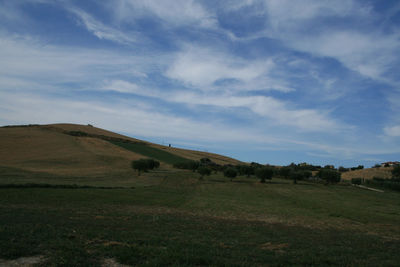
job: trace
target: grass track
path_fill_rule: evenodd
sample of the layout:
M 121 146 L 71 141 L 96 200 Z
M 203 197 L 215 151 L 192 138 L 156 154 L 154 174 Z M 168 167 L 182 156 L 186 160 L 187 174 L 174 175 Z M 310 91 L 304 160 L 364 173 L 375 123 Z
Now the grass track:
M 160 149 L 155 148 L 143 143 L 128 143 L 120 141 L 108 141 L 115 145 L 122 147 L 130 151 L 161 161 L 172 165 L 179 162 L 187 161 L 188 159 L 181 157 Z

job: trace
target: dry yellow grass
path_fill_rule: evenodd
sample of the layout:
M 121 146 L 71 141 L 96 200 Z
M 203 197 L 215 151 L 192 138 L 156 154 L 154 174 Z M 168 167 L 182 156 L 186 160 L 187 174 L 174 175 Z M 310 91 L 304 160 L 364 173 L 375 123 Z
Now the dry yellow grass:
M 371 168 L 359 170 L 350 171 L 348 172 L 342 173 L 342 179 L 346 180 L 350 180 L 353 178 L 358 178 L 371 179 L 374 177 L 387 178 L 391 178 L 392 176 L 391 172 L 393 169 L 393 167 L 381 167 L 379 168 Z
M 113 145 L 106 141 L 93 138 L 74 137 L 42 127 L 19 127 L 15 128 L 0 128 L 0 151 L 1 165 L 6 166 L 20 168 L 33 171 L 41 171 L 50 173 L 70 175 L 96 175 L 128 169 L 131 160 L 142 158 L 142 156 Z
M 130 161 L 145 157 L 143 155 L 137 154 L 98 138 L 86 137 L 78 137 L 65 134 L 62 131 L 80 131 L 92 134 L 128 139 L 134 141 L 140 141 L 140 140 L 90 126 L 70 124 L 53 124 L 51 125 L 46 125 L 26 127 L 6 127 L 0 128 L 0 166 L 20 168 L 31 171 L 38 171 L 63 175 L 80 176 L 96 176 L 108 174 L 118 175 L 119 174 L 133 173 L 130 167 Z M 160 149 L 164 149 L 171 153 L 190 159 L 197 160 L 204 157 L 208 157 L 215 162 L 221 164 L 236 164 L 241 162 L 233 159 L 215 154 L 167 147 L 147 142 L 145 143 Z M 170 168 L 166 164 L 162 164 L 161 168 Z

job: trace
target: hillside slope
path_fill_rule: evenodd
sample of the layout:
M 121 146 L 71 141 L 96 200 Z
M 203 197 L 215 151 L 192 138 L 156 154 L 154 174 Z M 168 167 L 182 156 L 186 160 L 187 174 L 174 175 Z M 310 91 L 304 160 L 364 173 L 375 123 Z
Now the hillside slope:
M 115 174 L 133 171 L 130 168 L 130 161 L 160 154 L 167 160 L 162 162 L 162 167 L 169 168 L 171 163 L 168 159 L 180 160 L 191 159 L 197 160 L 203 157 L 207 157 L 219 164 L 235 164 L 239 161 L 216 154 L 167 147 L 139 140 L 91 126 L 71 124 L 54 124 L 46 125 L 0 127 L 0 166 L 17 168 L 32 171 L 52 173 L 62 175 L 73 175 L 96 176 L 110 173 Z M 135 145 L 134 149 L 128 150 L 114 143 L 118 142 L 128 142 Z
M 342 173 L 342 179 L 346 180 L 350 180 L 353 178 L 358 178 L 371 179 L 374 177 L 389 179 L 392 177 L 392 173 L 393 167 L 381 167 L 377 168 L 370 168 L 358 170 L 350 171 Z

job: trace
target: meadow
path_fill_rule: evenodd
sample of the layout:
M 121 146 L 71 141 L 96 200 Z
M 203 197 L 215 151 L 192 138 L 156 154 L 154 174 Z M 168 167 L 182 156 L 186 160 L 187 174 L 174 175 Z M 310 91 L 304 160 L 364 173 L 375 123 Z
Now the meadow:
M 296 185 L 290 181 L 274 178 L 269 183 L 261 184 L 255 178 L 237 177 L 233 182 L 219 174 L 214 174 L 202 180 L 197 179 L 199 174 L 187 171 L 158 170 L 146 173 L 139 177 L 132 175 L 131 180 L 115 178 L 106 188 L 99 188 L 106 185 L 105 181 L 94 182 L 93 177 L 74 179 L 75 188 L 52 187 L 44 186 L 52 178 L 21 171 L 19 179 L 17 169 L 8 170 L 8 174 L 14 172 L 14 180 L 20 179 L 20 189 L 9 185 L 10 179 L 3 179 L 7 172 L 3 168 L 0 191 L 0 258 L 9 260 L 38 255 L 44 257 L 38 266 L 101 266 L 107 258 L 122 264 L 148 266 L 174 265 L 179 266 L 209 265 L 220 266 L 291 266 L 322 265 L 359 266 L 396 266 L 400 261 L 399 249 L 400 245 L 400 193 L 387 191 L 383 193 L 364 190 L 348 185 L 325 185 L 302 181 Z M 69 180 L 56 177 L 59 183 L 72 184 Z M 81 188 L 89 183 L 92 187 Z
M 309 181 L 292 181 L 274 177 L 264 184 L 254 177 L 238 176 L 231 181 L 220 172 L 214 172 L 202 180 L 197 172 L 173 168 L 172 164 L 185 160 L 198 160 L 206 157 L 219 164 L 245 164 L 234 159 L 216 154 L 162 146 L 127 137 L 90 126 L 59 124 L 40 126 L 8 127 L 0 128 L 0 235 L 0 266 L 18 266 L 28 261 L 37 266 L 119 266 L 123 264 L 133 266 L 361 266 L 398 266 L 400 259 L 400 193 L 385 188 L 383 193 L 359 188 L 347 182 L 331 185 Z M 161 160 L 160 168 L 139 175 L 130 165 L 131 161 L 150 157 Z

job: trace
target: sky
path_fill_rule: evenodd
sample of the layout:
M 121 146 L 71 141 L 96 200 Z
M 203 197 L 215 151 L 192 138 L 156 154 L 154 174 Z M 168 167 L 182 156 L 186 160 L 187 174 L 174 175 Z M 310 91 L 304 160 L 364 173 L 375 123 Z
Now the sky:
M 368 167 L 380 162 L 400 160 L 400 1 L 337 0 L 203 0 L 0 0 L 0 125 L 66 123 L 88 124 L 134 137 L 161 144 L 223 154 L 244 161 L 283 165 L 305 162 L 317 165 L 353 166 L 362 165 Z

